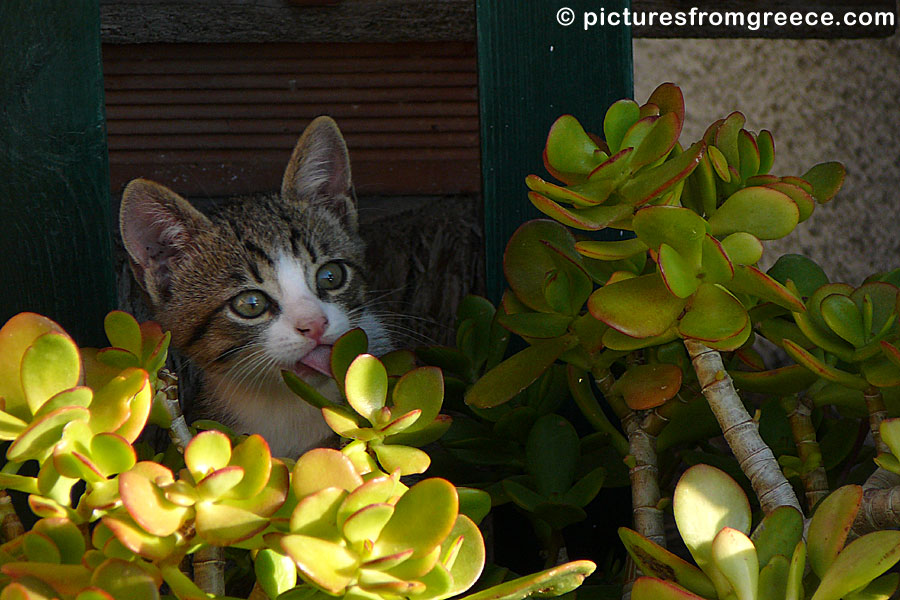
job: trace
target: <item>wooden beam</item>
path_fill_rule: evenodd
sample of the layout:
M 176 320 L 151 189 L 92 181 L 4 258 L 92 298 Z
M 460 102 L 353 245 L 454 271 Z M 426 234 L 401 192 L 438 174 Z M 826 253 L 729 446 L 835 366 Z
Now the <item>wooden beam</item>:
M 609 105 L 616 100 L 633 95 L 632 53 L 630 32 L 627 27 L 605 28 L 587 35 L 576 27 L 564 27 L 557 24 L 555 11 L 549 11 L 542 0 L 520 0 L 514 3 L 491 0 L 477 0 L 477 6 L 483 195 L 485 216 L 486 266 L 488 293 L 492 300 L 498 301 L 503 285 L 502 254 L 508 239 L 515 229 L 526 220 L 540 216 L 527 199 L 524 181 L 528 173 L 545 174 L 541 154 L 550 126 L 562 114 L 574 114 L 589 131 L 602 131 L 602 120 Z M 589 0 L 570 0 L 566 3 L 576 12 L 594 4 Z M 609 8 L 625 9 L 628 0 L 616 0 L 603 3 Z
M 311 0 L 304 2 L 277 0 L 100 0 L 103 41 L 108 43 L 259 42 L 395 42 L 418 41 L 475 41 L 475 16 L 473 2 L 469 0 Z M 759 27 L 733 24 L 712 24 L 710 14 L 741 13 L 747 18 L 752 13 L 832 12 L 840 23 L 847 12 L 897 12 L 897 0 L 691 0 L 634 0 L 630 11 L 634 19 L 633 38 L 726 38 L 741 37 L 772 38 L 849 38 L 890 37 L 896 30 L 896 21 L 886 25 L 863 27 L 826 26 L 822 25 L 776 26 L 774 13 L 770 18 L 773 24 Z M 585 11 L 598 14 L 598 25 L 592 26 L 586 34 L 603 27 L 599 25 L 599 14 L 610 15 L 616 8 L 601 1 L 584 5 L 571 29 L 583 28 Z M 691 21 L 685 26 L 663 25 L 660 15 L 666 12 L 674 17 L 679 12 Z M 577 2 L 561 2 L 543 7 L 549 19 L 562 6 L 577 7 Z
M 7 0 L 0 4 L 0 149 L 0 222 L 4 225 L 0 240 L 0 277 L 4 291 L 0 304 L 0 323 L 21 311 L 37 311 L 59 322 L 81 344 L 105 344 L 102 327 L 104 315 L 115 305 L 115 286 L 111 258 L 110 209 L 97 1 Z
M 474 40 L 474 7 L 471 0 L 344 0 L 329 6 L 301 5 L 278 0 L 100 0 L 103 42 L 107 43 L 252 42 L 382 42 Z

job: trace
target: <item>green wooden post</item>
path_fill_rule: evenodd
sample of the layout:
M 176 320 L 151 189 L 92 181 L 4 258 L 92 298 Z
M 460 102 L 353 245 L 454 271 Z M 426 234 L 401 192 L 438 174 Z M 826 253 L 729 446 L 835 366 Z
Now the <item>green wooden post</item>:
M 601 5 L 607 14 L 630 6 L 629 0 L 611 0 L 600 3 L 593 0 L 477 0 L 478 48 L 482 165 L 488 295 L 495 302 L 499 300 L 504 284 L 501 260 L 505 244 L 512 233 L 523 221 L 540 216 L 527 199 L 524 178 L 531 173 L 545 175 L 541 155 L 548 130 L 555 119 L 562 114 L 574 114 L 588 131 L 602 133 L 602 120 L 608 106 L 617 99 L 633 96 L 631 33 L 625 26 L 582 28 L 585 11 L 599 12 Z M 575 22 L 567 26 L 561 25 L 557 17 L 564 22 L 571 15 Z
M 4 0 L 0 5 L 0 228 L 0 281 L 3 291 L 0 301 L 0 323 L 22 310 L 38 312 L 56 320 L 82 344 L 103 344 L 102 319 L 115 304 L 115 285 L 111 257 L 111 219 L 100 47 L 98 0 Z

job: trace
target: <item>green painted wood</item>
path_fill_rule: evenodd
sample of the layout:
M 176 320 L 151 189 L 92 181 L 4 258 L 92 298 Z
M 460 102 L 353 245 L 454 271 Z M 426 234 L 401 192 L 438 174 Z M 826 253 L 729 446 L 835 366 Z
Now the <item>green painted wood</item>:
M 82 344 L 103 344 L 102 319 L 115 303 L 115 285 L 111 257 L 111 218 L 100 49 L 99 9 L 97 0 L 3 0 L 0 4 L 0 229 L 0 279 L 3 291 L 0 301 L 0 322 L 21 311 L 36 311 L 56 320 Z
M 501 259 L 507 239 L 522 222 L 540 216 L 527 199 L 524 178 L 531 173 L 545 175 L 541 155 L 548 130 L 556 117 L 567 113 L 575 115 L 588 131 L 602 133 L 602 120 L 608 106 L 617 99 L 633 96 L 633 69 L 630 31 L 625 27 L 594 27 L 585 32 L 581 24 L 585 11 L 599 11 L 601 6 L 609 13 L 629 6 L 628 0 L 563 0 L 559 2 L 540 0 L 478 0 L 476 4 L 479 71 L 483 192 L 485 216 L 487 294 L 494 302 L 498 301 L 504 286 Z M 575 22 L 568 27 L 557 23 L 557 12 L 565 6 L 574 12 Z

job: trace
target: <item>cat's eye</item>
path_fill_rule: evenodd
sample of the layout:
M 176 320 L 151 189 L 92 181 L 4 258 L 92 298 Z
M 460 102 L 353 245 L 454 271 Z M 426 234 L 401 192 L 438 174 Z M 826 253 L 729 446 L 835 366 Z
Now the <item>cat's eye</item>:
M 238 315 L 245 318 L 255 318 L 260 316 L 267 311 L 269 307 L 269 303 L 265 294 L 257 289 L 243 292 L 232 298 L 230 305 L 233 311 Z
M 332 261 L 321 266 L 318 270 L 316 276 L 316 284 L 319 289 L 326 290 L 335 290 L 339 288 L 343 285 L 346 278 L 346 274 L 345 267 L 341 263 Z

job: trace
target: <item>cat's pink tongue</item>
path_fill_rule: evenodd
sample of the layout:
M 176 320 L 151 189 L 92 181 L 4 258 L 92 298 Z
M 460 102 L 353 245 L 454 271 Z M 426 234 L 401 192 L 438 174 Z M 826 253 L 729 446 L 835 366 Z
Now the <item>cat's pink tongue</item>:
M 331 345 L 319 345 L 300 360 L 299 363 L 330 377 L 332 376 L 330 362 L 332 347 Z

